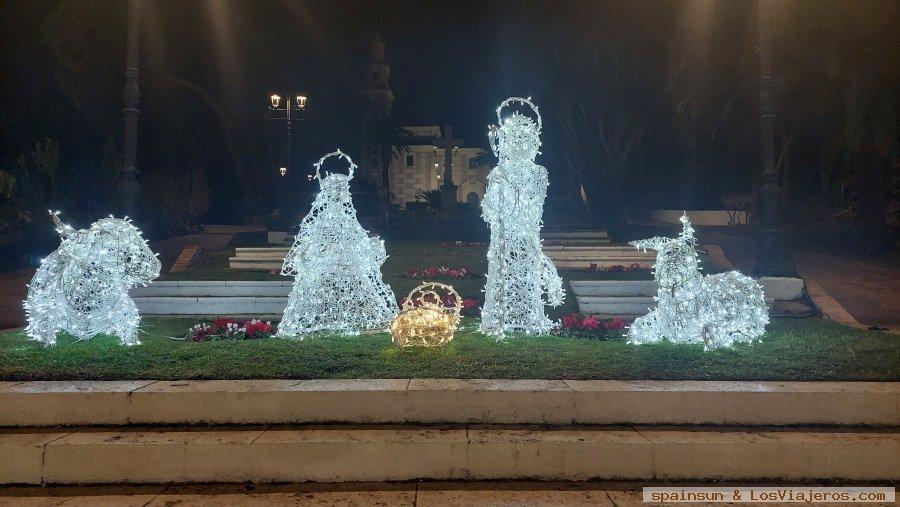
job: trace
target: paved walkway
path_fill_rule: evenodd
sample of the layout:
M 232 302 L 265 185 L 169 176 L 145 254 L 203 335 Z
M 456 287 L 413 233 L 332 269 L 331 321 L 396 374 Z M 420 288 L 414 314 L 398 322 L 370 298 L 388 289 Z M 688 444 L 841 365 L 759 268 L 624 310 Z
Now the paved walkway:
M 900 267 L 894 268 L 884 264 L 867 262 L 825 254 L 793 249 L 793 256 L 800 276 L 805 279 L 814 279 L 859 322 L 900 331 Z M 735 236 L 718 231 L 698 230 L 703 243 L 719 244 L 736 268 L 747 273 L 751 272 L 756 256 L 756 243 L 754 239 Z
M 270 485 L 228 484 L 222 485 L 43 487 L 0 488 L 0 506 L 44 506 L 67 505 L 90 506 L 211 506 L 234 505 L 248 506 L 367 505 L 402 506 L 459 506 L 480 505 L 503 506 L 563 506 L 595 505 L 614 507 L 635 507 L 649 505 L 642 502 L 641 486 L 700 486 L 704 484 L 609 482 L 500 482 L 415 482 L 393 483 L 315 483 Z M 708 485 L 720 488 L 724 485 L 716 483 Z M 775 484 L 763 484 L 759 486 L 775 486 Z

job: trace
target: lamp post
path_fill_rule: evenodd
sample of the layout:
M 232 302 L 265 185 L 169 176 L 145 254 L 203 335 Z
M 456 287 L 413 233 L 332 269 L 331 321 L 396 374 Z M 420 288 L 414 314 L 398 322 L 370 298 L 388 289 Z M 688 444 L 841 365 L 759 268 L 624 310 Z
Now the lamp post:
M 137 213 L 137 202 L 140 191 L 140 187 L 137 181 L 136 155 L 140 92 L 139 87 L 139 53 L 140 31 L 139 25 L 141 0 L 129 0 L 127 6 L 127 45 L 123 113 L 124 117 L 123 148 L 123 163 L 117 189 L 121 213 L 134 218 Z
M 269 113 L 268 118 L 272 120 L 284 121 L 286 126 L 287 146 L 287 159 L 285 165 L 279 168 L 280 176 L 285 176 L 287 172 L 291 167 L 292 161 L 292 121 L 299 121 L 303 119 L 299 113 L 304 112 L 307 108 L 307 97 L 299 94 L 292 98 L 288 96 L 284 100 L 282 106 L 282 97 L 276 94 L 270 95 Z
M 778 173 L 775 166 L 774 141 L 774 131 L 775 115 L 772 98 L 771 32 L 770 5 L 769 0 L 758 0 L 758 51 L 760 78 L 760 99 L 761 159 L 763 166 L 762 180 L 759 191 L 761 217 L 756 262 L 753 271 L 753 276 L 797 276 L 794 263 L 786 246 L 781 228 L 781 212 L 780 208 L 781 192 Z

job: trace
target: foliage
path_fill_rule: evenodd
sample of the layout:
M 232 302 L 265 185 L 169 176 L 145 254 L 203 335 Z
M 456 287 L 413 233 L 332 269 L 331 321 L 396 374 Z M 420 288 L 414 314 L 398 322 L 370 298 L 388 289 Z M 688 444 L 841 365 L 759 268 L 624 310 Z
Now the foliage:
M 381 186 L 386 189 L 390 189 L 390 162 L 401 155 L 410 151 L 410 145 L 413 141 L 413 133 L 403 127 L 402 122 L 398 116 L 392 113 L 388 115 L 372 118 L 366 126 L 363 141 L 367 151 L 363 156 L 374 157 L 378 159 L 382 168 L 382 177 Z
M 270 338 L 274 336 L 276 328 L 270 321 L 263 321 L 259 319 L 253 319 L 239 320 L 231 318 L 217 318 L 212 323 L 204 322 L 196 324 L 190 328 L 183 338 L 195 342 L 229 340 L 248 340 Z
M 103 335 L 86 342 L 74 342 L 70 337 L 61 336 L 55 348 L 47 349 L 27 340 L 21 332 L 0 332 L 0 380 L 147 379 L 356 378 L 493 378 L 713 380 L 900 381 L 900 341 L 890 334 L 853 329 L 820 319 L 775 319 L 759 344 L 704 352 L 701 345 L 677 345 L 667 342 L 641 346 L 628 345 L 622 340 L 575 339 L 553 335 L 527 336 L 514 335 L 502 343 L 472 331 L 475 322 L 466 318 L 454 341 L 439 349 L 398 349 L 387 333 L 357 336 L 334 335 L 310 340 L 234 340 L 210 342 L 171 341 L 170 336 L 180 336 L 195 322 L 189 319 L 144 319 L 142 345 L 121 348 L 117 339 Z
M 146 214 L 146 221 L 151 223 L 154 232 L 168 236 L 189 231 L 205 216 L 211 203 L 209 186 L 208 186 L 203 168 L 196 168 L 188 172 L 159 171 L 153 173 L 145 179 L 142 190 L 143 208 Z
M 416 201 L 422 201 L 426 202 L 429 208 L 436 211 L 442 209 L 442 203 L 441 190 L 438 188 L 435 189 L 427 190 L 420 190 L 415 196 Z

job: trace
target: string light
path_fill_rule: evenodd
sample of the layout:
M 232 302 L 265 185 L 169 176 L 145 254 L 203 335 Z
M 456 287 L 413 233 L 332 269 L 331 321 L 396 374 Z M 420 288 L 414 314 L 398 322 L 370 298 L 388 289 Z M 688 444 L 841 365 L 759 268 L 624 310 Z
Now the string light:
M 354 334 L 367 329 L 386 328 L 399 311 L 392 289 L 382 280 L 380 268 L 387 257 L 384 242 L 377 237 L 370 237 L 358 222 L 349 187 L 356 165 L 349 156 L 338 150 L 322 157 L 315 165 L 315 177 L 320 180 L 321 189 L 313 202 L 311 210 L 302 221 L 293 245 L 285 258 L 281 275 L 296 277 L 283 318 L 278 328 L 277 336 L 303 338 L 311 334 L 326 331 Z M 327 173 L 323 177 L 320 171 L 323 163 L 332 156 L 344 160 L 349 164 L 349 174 Z
M 27 336 L 48 346 L 55 345 L 57 332 L 66 331 L 79 340 L 87 340 L 100 333 L 116 335 L 124 345 L 139 345 L 138 333 L 139 319 L 137 307 L 128 294 L 128 289 L 137 285 L 146 285 L 158 276 L 161 268 L 160 262 L 144 240 L 140 232 L 128 219 L 104 218 L 93 223 L 89 229 L 77 230 L 59 221 L 59 211 L 50 213 L 62 240 L 60 246 L 44 260 L 29 284 L 27 299 L 24 305 L 28 321 Z
M 415 346 L 435 347 L 451 342 L 459 324 L 462 310 L 462 299 L 452 286 L 435 282 L 426 282 L 413 289 L 404 301 L 401 312 L 390 326 L 393 342 L 400 347 Z
M 656 237 L 628 243 L 639 249 L 657 251 L 654 273 L 658 287 L 657 308 L 635 320 L 628 330 L 629 343 L 640 344 L 667 339 L 676 343 L 703 343 L 704 351 L 729 346 L 736 342 L 751 342 L 763 334 L 769 319 L 762 288 L 755 280 L 736 271 L 704 276 L 700 272 L 700 262 L 696 252 L 697 243 L 691 223 L 686 213 L 681 218 L 683 229 L 677 238 Z
M 501 339 L 507 332 L 516 331 L 532 334 L 549 332 L 553 325 L 544 312 L 544 305 L 559 306 L 565 297 L 562 282 L 551 260 L 543 254 L 540 236 L 543 208 L 548 186 L 547 170 L 534 162 L 541 145 L 540 137 L 542 122 L 538 109 L 529 99 L 511 97 L 501 103 L 497 110 L 498 126 L 491 126 L 489 133 L 489 142 L 494 153 L 498 158 L 498 165 L 489 173 L 486 194 L 482 204 L 482 212 L 491 229 L 491 238 L 488 253 L 488 271 L 485 289 L 485 302 L 482 312 L 481 331 Z M 502 108 L 516 103 L 530 107 L 536 116 L 536 120 L 517 112 L 501 117 Z

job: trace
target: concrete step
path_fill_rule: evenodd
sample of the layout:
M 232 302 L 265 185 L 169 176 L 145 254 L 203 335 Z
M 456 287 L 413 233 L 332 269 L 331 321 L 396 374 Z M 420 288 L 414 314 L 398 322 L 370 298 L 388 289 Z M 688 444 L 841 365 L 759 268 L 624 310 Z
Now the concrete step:
M 141 315 L 182 315 L 213 316 L 262 315 L 282 315 L 287 305 L 287 295 L 284 296 L 249 296 L 243 297 L 187 296 L 181 297 L 167 296 L 139 297 L 133 298 L 138 310 Z
M 770 428 L 650 426 L 483 426 L 356 425 L 352 426 L 96 427 L 77 430 L 5 430 L 0 433 L 0 483 L 37 484 L 181 483 L 208 482 L 399 481 L 421 479 L 540 479 L 544 480 L 643 479 L 807 480 L 812 479 L 855 480 L 895 480 L 900 478 L 900 434 L 893 429 L 827 428 Z
M 611 240 L 605 239 L 544 239 L 542 244 L 547 245 L 572 246 L 603 246 L 609 244 Z
M 607 297 L 620 296 L 627 296 L 650 297 L 655 296 L 658 290 L 656 282 L 652 280 L 634 281 L 596 280 L 588 281 L 573 281 L 569 282 L 573 292 L 577 297 L 590 296 L 603 296 Z
M 566 231 L 542 231 L 541 236 L 546 239 L 604 239 L 608 238 L 608 231 L 604 230 L 570 230 Z
M 657 287 L 655 282 L 651 280 L 641 281 L 628 281 L 592 280 L 578 281 L 569 281 L 573 291 L 577 297 L 584 296 L 649 296 L 656 295 Z M 804 281 L 798 278 L 762 277 L 757 280 L 762 287 L 767 300 L 790 301 L 802 296 L 804 288 Z
M 136 287 L 128 292 L 134 298 L 181 297 L 248 297 L 252 296 L 273 297 L 287 297 L 292 287 L 291 282 L 274 282 L 274 285 L 246 286 L 183 286 L 161 287 L 154 284 L 146 287 Z
M 304 424 L 308 423 L 513 424 L 691 424 L 774 426 L 785 425 L 861 425 L 900 426 L 900 383 L 861 382 L 677 381 L 638 381 L 507 379 L 265 379 L 257 380 L 190 380 L 62 381 L 0 382 L 0 427 L 29 427 L 145 424 Z
M 250 270 L 263 271 L 280 270 L 283 265 L 283 261 L 269 261 L 263 260 L 255 261 L 251 260 L 245 261 L 229 260 L 229 268 L 233 269 Z
M 609 297 L 583 296 L 577 298 L 579 312 L 583 314 L 600 316 L 605 318 L 622 317 L 632 318 L 643 315 L 649 312 L 656 304 L 652 297 Z
M 586 251 L 609 252 L 641 252 L 630 246 L 624 245 L 603 244 L 595 246 L 585 245 L 545 245 L 543 249 L 545 252 L 550 251 Z

